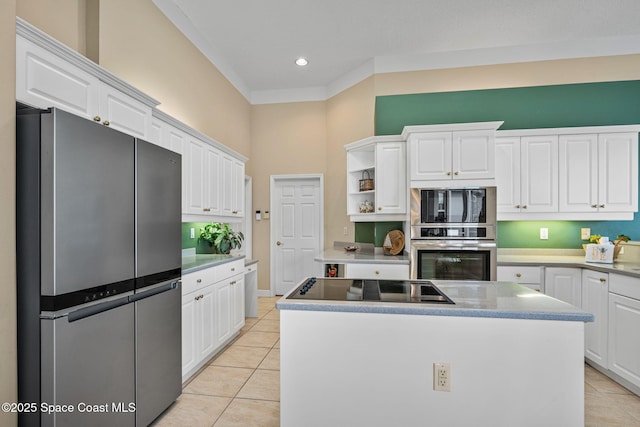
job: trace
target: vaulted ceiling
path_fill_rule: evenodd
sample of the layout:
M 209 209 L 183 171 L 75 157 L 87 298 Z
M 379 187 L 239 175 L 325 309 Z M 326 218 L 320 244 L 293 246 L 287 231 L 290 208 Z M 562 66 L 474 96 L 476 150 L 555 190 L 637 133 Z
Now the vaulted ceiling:
M 456 67 L 541 60 L 640 53 L 640 1 L 635 0 L 164 0 L 152 0 L 162 11 L 212 62 L 251 103 L 260 103 L 326 99 L 374 73 Z M 294 64 L 297 57 L 305 57 L 310 62 L 305 68 Z

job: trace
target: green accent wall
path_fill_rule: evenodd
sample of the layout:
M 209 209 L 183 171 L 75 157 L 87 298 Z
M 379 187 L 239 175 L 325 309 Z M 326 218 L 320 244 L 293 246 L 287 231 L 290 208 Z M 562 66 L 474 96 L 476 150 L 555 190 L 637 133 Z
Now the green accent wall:
M 389 231 L 396 230 L 403 230 L 403 222 L 363 222 L 361 223 L 355 223 L 355 242 L 364 243 L 371 243 L 378 247 L 382 247 L 385 237 Z
M 490 121 L 505 121 L 500 130 L 516 129 L 640 124 L 640 81 L 625 81 L 529 87 L 385 96 L 377 97 L 375 109 L 375 135 L 389 135 L 400 134 L 404 126 L 417 125 Z M 640 241 L 640 219 L 637 212 L 632 221 L 502 221 L 498 223 L 498 246 L 504 248 L 579 248 L 584 241 L 580 240 L 580 228 L 591 228 L 591 234 L 600 234 L 614 239 L 619 234 L 626 234 L 633 240 Z M 539 240 L 539 230 L 542 226 L 549 229 L 549 240 Z
M 210 249 L 205 242 L 206 247 L 202 250 L 198 245 L 198 238 L 202 229 L 203 229 L 205 225 L 210 224 L 207 222 L 188 222 L 186 223 L 182 223 L 182 249 L 187 249 L 196 248 L 196 253 L 210 253 Z M 195 238 L 191 239 L 190 236 L 190 231 L 191 227 L 195 229 Z
M 491 121 L 505 121 L 500 130 L 515 129 L 633 124 L 640 124 L 640 81 L 613 82 L 544 86 L 451 92 L 382 96 L 376 97 L 375 114 L 375 135 L 391 135 L 400 134 L 404 126 L 413 125 Z

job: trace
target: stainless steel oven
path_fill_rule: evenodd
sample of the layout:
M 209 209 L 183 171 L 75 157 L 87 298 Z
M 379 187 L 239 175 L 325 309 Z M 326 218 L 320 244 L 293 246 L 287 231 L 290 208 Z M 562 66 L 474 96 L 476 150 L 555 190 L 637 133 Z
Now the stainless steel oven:
M 488 280 L 493 281 L 497 280 L 497 251 L 496 242 L 489 240 L 412 240 L 411 255 L 411 279 L 466 280 Z
M 411 188 L 411 279 L 466 280 L 497 280 L 496 213 L 496 187 L 464 187 L 462 188 Z

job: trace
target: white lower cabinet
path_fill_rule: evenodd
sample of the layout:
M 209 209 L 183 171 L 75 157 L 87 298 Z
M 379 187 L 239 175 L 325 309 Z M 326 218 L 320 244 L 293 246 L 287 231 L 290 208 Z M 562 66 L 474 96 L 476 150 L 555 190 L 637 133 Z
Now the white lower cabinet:
M 183 383 L 224 346 L 244 326 L 245 320 L 244 260 L 237 260 L 192 273 L 183 276 L 182 315 L 182 377 Z
M 606 369 L 608 362 L 608 344 L 607 340 L 608 330 L 608 313 L 609 279 L 608 274 L 589 270 L 582 270 L 582 310 L 593 314 L 595 318 L 594 322 L 589 322 L 585 324 L 585 358 L 595 363 Z
M 544 267 L 538 266 L 499 266 L 497 269 L 497 280 L 500 281 L 515 282 L 521 285 L 525 286 L 538 292 L 544 292 Z
M 409 264 L 378 264 L 356 263 L 347 263 L 345 266 L 345 278 L 358 279 L 372 279 L 395 280 L 409 280 Z
M 214 285 L 209 285 L 188 294 L 182 296 L 182 365 L 183 381 L 187 379 L 188 375 L 193 371 L 198 368 L 199 363 L 212 353 L 215 347 L 214 336 L 214 327 L 215 323 L 214 314 Z
M 544 284 L 545 294 L 573 305 L 580 308 L 582 304 L 582 269 L 578 268 L 547 267 L 545 270 L 545 277 Z
M 640 279 L 610 273 L 609 295 L 608 360 L 608 369 L 631 383 L 636 387 L 640 387 L 640 335 L 638 331 L 640 327 Z

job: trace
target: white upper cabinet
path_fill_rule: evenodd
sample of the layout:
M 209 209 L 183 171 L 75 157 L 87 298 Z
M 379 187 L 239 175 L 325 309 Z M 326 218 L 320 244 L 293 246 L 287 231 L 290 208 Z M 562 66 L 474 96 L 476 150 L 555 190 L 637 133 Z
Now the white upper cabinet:
M 593 212 L 597 209 L 598 201 L 598 134 L 584 134 L 582 135 L 559 135 L 559 158 L 560 170 L 559 183 L 560 209 L 569 212 Z
M 528 212 L 558 212 L 558 138 L 555 134 L 550 136 L 521 137 L 521 210 Z
M 56 107 L 88 119 L 93 119 L 99 108 L 98 95 L 98 78 L 94 76 L 39 46 L 21 37 L 16 37 L 16 96 L 17 100 L 38 108 Z
M 498 220 L 530 219 L 535 220 L 633 220 L 633 214 L 638 208 L 638 134 L 640 126 L 634 125 L 617 126 L 586 127 L 498 131 L 496 141 L 496 171 Z
M 495 176 L 495 131 L 503 122 L 484 122 L 478 123 L 414 126 L 406 126 L 403 131 L 402 136 L 407 139 L 408 149 L 409 177 L 412 187 L 445 186 L 455 185 L 452 181 L 461 181 L 459 185 L 493 185 Z
M 629 132 L 614 133 L 566 135 L 560 135 L 560 162 L 561 166 L 560 193 L 561 211 L 568 212 L 637 212 L 637 177 L 637 162 L 638 152 L 637 133 Z
M 376 158 L 375 181 L 377 187 L 375 205 L 375 212 L 379 214 L 405 214 L 407 201 L 406 168 L 405 142 L 380 142 L 376 144 Z
M 605 212 L 634 212 L 638 210 L 638 130 L 633 132 L 619 133 L 606 133 L 598 135 L 598 176 L 599 180 L 598 191 L 598 210 Z
M 16 100 L 40 108 L 55 107 L 88 119 L 96 121 L 138 138 L 147 139 L 151 138 L 151 124 L 152 110 L 159 102 L 124 82 L 73 50 L 58 42 L 21 20 L 17 20 L 16 53 Z
M 554 135 L 548 136 L 500 136 L 496 138 L 496 175 L 498 220 L 504 219 L 504 213 L 546 213 L 558 211 L 558 137 Z
M 395 220 L 402 221 L 406 219 L 407 207 L 406 150 L 404 141 L 398 136 L 377 136 L 368 138 L 346 145 L 347 157 L 347 213 L 353 221 L 361 222 L 374 221 L 390 221 Z
M 151 123 L 152 111 L 150 107 L 140 102 L 120 91 L 106 84 L 99 82 L 99 101 L 100 105 L 99 112 L 93 119 L 120 131 L 141 139 L 148 139 L 151 132 Z

